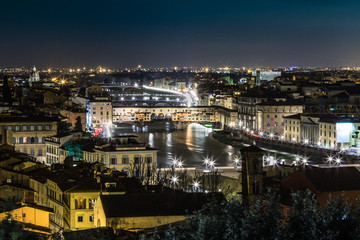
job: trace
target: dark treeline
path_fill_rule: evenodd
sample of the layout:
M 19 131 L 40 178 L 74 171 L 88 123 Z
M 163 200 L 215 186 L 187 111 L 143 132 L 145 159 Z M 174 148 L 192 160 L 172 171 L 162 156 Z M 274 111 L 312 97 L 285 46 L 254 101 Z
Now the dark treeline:
M 190 240 L 247 239 L 277 239 L 304 240 L 310 239 L 314 240 L 337 239 L 360 239 L 359 234 L 360 204 L 354 205 L 348 205 L 343 197 L 331 198 L 324 207 L 319 207 L 314 195 L 310 191 L 291 193 L 291 206 L 285 207 L 281 204 L 279 195 L 273 191 L 268 191 L 265 195 L 254 200 L 252 205 L 250 205 L 240 200 L 233 200 L 220 203 L 214 202 L 205 206 L 193 216 L 188 216 L 184 223 L 174 224 L 165 229 L 158 229 L 156 233 L 152 236 L 152 239 Z

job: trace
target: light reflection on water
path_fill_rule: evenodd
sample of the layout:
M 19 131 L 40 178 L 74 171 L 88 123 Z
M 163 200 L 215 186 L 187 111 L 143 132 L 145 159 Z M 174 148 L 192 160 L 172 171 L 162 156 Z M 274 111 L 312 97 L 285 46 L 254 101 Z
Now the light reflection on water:
M 130 126 L 127 128 L 117 129 L 113 131 L 116 133 L 130 133 L 138 136 L 138 141 L 148 143 L 153 148 L 159 149 L 158 158 L 159 167 L 168 167 L 173 157 L 180 157 L 184 162 L 184 167 L 203 167 L 203 161 L 206 156 L 212 156 L 216 161 L 216 166 L 232 166 L 233 162 L 232 157 L 234 155 L 238 155 L 239 149 L 222 143 L 212 137 L 208 128 L 198 124 L 190 124 L 185 130 L 173 131 L 164 131 L 172 128 L 169 123 L 155 123 L 156 127 L 155 128 L 150 125 L 146 128 L 135 128 L 135 130 Z M 148 131 L 142 131 L 146 129 Z

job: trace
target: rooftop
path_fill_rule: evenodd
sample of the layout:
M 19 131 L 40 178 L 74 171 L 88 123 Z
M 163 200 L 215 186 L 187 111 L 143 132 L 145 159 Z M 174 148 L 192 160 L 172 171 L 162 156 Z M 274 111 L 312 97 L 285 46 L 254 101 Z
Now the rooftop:
M 56 118 L 43 116 L 37 115 L 30 116 L 20 115 L 1 115 L 0 118 L 0 123 L 9 123 L 28 122 L 36 122 L 34 123 L 43 122 L 56 122 L 59 120 Z
M 360 190 L 360 173 L 358 169 L 354 167 L 320 167 L 308 166 L 303 170 L 301 170 L 295 173 L 296 175 L 292 175 L 282 181 L 288 181 L 286 180 L 297 175 L 301 175 L 305 176 L 310 182 L 317 191 L 322 192 L 330 192 L 345 191 Z
M 203 205 L 209 202 L 213 199 L 222 200 L 223 198 L 218 194 L 188 193 L 172 190 L 174 191 L 159 193 L 137 194 L 113 195 L 102 195 L 100 196 L 106 217 L 110 218 L 113 217 L 129 217 L 152 216 L 161 216 L 184 215 L 194 212 L 193 211 L 201 209 Z

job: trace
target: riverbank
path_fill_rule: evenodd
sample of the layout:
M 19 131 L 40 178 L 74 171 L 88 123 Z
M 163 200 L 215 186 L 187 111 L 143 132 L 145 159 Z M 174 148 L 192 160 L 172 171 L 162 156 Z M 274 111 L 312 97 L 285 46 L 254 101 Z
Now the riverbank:
M 242 141 L 233 136 L 233 134 L 222 131 L 217 131 L 219 132 L 213 132 L 211 136 L 220 142 L 235 147 L 240 148 L 240 149 L 249 145 L 249 144 Z M 271 150 L 267 149 L 265 151 L 267 155 L 274 155 L 279 159 L 283 159 L 288 162 L 286 163 L 290 164 L 294 161 L 294 156 L 290 154 L 292 153 L 286 154 L 282 153 L 275 150 Z M 260 148 L 264 148 L 264 146 L 259 146 Z
M 241 148 L 245 147 L 245 145 L 241 142 L 232 137 L 230 133 L 226 133 L 223 131 L 219 131 L 211 133 L 211 136 L 217 140 L 223 143 L 234 147 Z

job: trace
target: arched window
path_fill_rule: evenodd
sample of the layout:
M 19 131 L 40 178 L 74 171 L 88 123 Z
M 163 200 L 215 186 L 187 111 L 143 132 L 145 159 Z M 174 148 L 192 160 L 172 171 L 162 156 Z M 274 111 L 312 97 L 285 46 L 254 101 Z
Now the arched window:
M 16 139 L 17 138 L 13 137 L 13 144 L 16 144 Z
M 29 144 L 31 143 L 31 138 L 29 137 L 26 138 L 26 143 Z
M 35 144 L 38 144 L 39 142 L 39 138 L 37 137 L 35 137 Z
M 35 138 L 33 137 L 31 137 L 31 144 L 34 144 L 35 142 Z
M 23 137 L 19 137 L 19 144 L 23 144 Z

